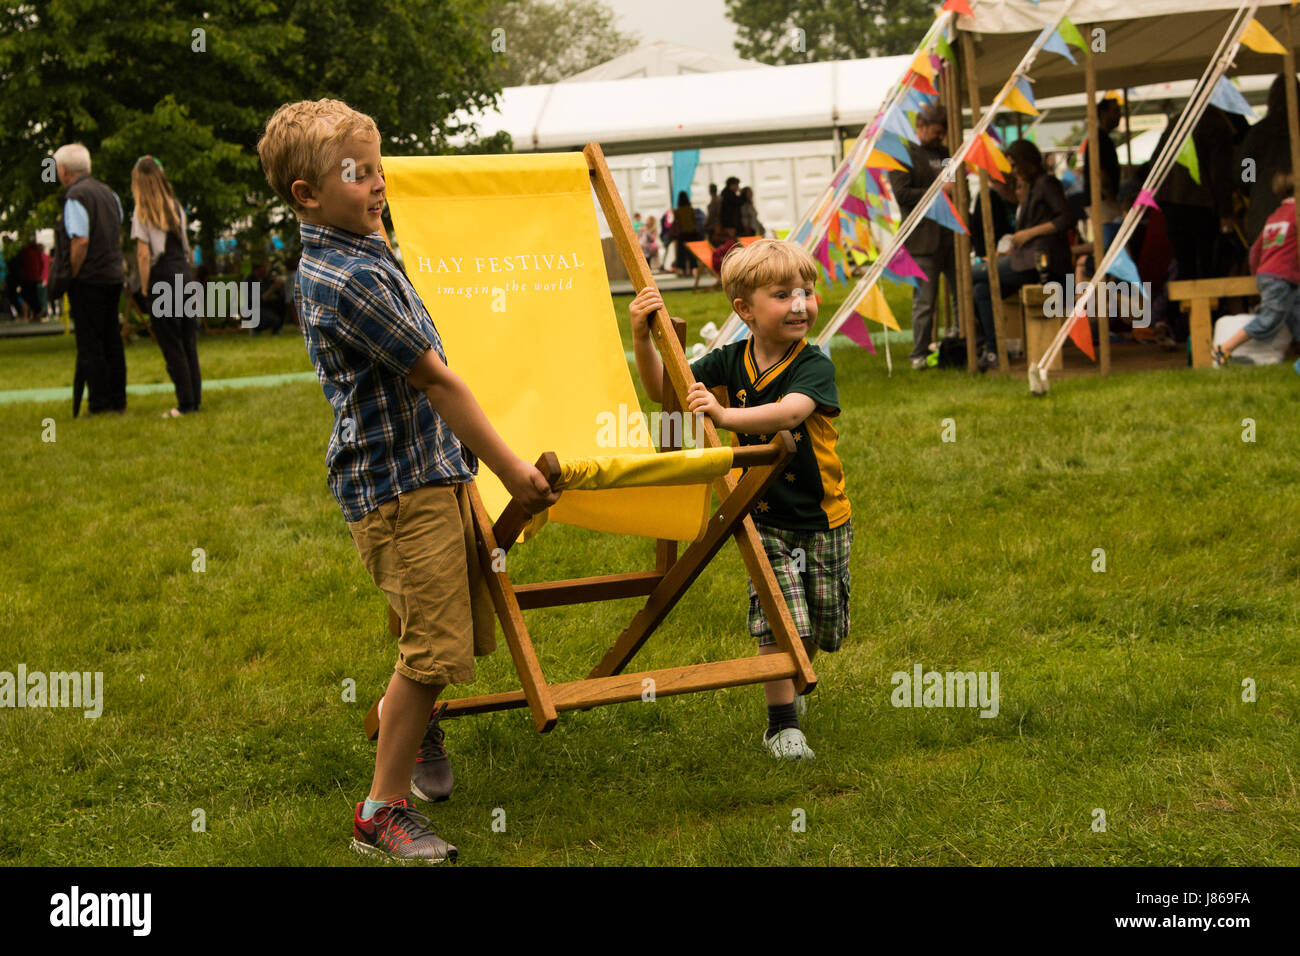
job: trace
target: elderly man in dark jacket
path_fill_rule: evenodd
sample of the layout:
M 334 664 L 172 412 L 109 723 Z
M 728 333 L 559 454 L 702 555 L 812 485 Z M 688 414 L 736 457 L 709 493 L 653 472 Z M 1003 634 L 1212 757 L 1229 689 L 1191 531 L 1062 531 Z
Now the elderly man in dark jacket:
M 65 188 L 60 195 L 55 231 L 56 249 L 50 280 L 52 298 L 67 293 L 76 336 L 77 362 L 74 415 L 80 402 L 80 383 L 83 379 L 89 386 L 89 413 L 126 410 L 126 372 L 123 346 L 119 328 L 119 304 L 124 278 L 121 238 L 122 207 L 114 191 L 91 176 L 90 152 L 79 143 L 60 147 L 54 154 L 57 176 Z

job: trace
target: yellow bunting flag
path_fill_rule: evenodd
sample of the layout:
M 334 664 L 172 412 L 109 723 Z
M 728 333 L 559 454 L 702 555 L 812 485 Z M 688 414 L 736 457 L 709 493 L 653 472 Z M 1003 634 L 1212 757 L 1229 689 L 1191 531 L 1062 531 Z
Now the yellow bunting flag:
M 854 311 L 864 317 L 881 323 L 887 327 L 896 330 L 900 330 L 900 326 L 892 312 L 879 285 L 873 285 Z
M 925 76 L 931 82 L 934 80 L 935 72 L 928 55 L 924 50 L 920 50 L 911 65 L 911 68 L 918 73 Z
M 905 167 L 903 166 L 892 157 L 885 153 L 879 150 L 873 150 L 867 159 L 865 165 L 872 168 L 902 171 L 906 171 Z
M 1285 55 L 1286 50 L 1258 20 L 1252 18 L 1241 36 L 1240 42 L 1255 52 Z
M 1027 115 L 1039 115 L 1039 112 L 1034 105 L 1030 103 L 1016 87 L 1012 86 L 1007 92 L 1003 105 L 1008 108 Z
M 996 140 L 986 132 L 982 134 L 982 138 L 986 152 L 992 159 L 999 170 L 1005 173 L 1011 171 L 1010 163 L 1000 148 Z

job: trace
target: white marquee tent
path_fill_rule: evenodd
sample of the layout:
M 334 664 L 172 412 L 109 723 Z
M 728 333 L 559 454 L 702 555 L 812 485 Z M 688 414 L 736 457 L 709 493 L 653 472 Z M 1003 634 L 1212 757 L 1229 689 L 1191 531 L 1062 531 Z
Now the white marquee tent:
M 510 132 L 517 151 L 542 151 L 580 148 L 588 142 L 597 141 L 612 154 L 832 137 L 836 127 L 859 128 L 871 120 L 887 92 L 905 68 L 908 57 L 878 58 L 711 72 L 507 88 L 503 94 L 501 110 L 478 117 L 481 133 Z

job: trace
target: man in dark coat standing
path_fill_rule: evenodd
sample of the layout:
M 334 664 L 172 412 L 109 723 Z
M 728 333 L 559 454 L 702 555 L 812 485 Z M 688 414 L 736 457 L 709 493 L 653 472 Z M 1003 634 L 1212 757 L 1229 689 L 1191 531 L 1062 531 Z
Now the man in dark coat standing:
M 953 237 L 950 232 L 931 219 L 923 219 L 905 243 L 906 249 L 927 277 L 914 291 L 912 315 L 913 347 L 910 357 L 913 370 L 924 370 L 930 343 L 940 275 L 944 275 L 949 299 L 955 313 L 955 265 Z M 943 144 L 947 131 L 947 111 L 937 104 L 923 109 L 918 117 L 916 131 L 920 144 L 907 143 L 912 167 L 908 170 L 890 172 L 891 187 L 904 219 L 909 215 L 947 163 L 950 154 Z
M 126 405 L 126 372 L 118 309 L 124 278 L 121 240 L 122 206 L 113 190 L 92 177 L 89 151 L 79 143 L 60 147 L 54 154 L 57 175 L 64 188 L 59 197 L 59 211 L 55 229 L 56 251 L 50 280 L 51 294 L 67 292 L 77 345 L 77 380 L 84 379 L 89 387 L 88 411 L 92 414 L 108 411 L 124 412 Z

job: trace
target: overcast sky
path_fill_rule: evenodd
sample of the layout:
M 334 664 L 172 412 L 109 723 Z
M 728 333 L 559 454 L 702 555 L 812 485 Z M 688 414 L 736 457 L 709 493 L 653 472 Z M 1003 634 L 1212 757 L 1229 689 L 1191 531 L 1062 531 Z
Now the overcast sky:
M 618 27 L 622 30 L 639 34 L 643 42 L 667 41 L 717 54 L 737 55 L 733 46 L 735 27 L 726 17 L 724 0 L 653 0 L 649 4 L 643 0 L 602 0 L 619 15 Z

